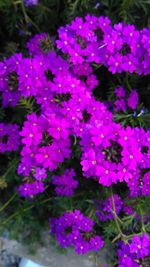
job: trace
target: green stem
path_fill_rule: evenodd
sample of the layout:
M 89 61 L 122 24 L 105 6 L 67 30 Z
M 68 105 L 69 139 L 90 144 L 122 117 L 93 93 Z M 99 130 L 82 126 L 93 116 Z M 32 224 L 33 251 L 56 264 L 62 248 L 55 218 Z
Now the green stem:
M 116 215 L 115 206 L 114 202 L 114 198 L 112 194 L 112 210 L 114 218 L 114 220 L 116 224 L 117 229 L 120 236 L 120 238 L 123 234 L 120 227 L 117 216 Z
M 39 8 L 40 8 L 46 11 L 46 12 L 50 12 L 52 10 L 46 6 L 45 6 L 41 3 L 39 3 Z
M 4 179 L 10 171 L 19 161 L 19 160 L 14 159 L 16 160 L 12 161 L 10 166 L 7 170 L 2 176 Z
M 98 254 L 94 253 L 94 257 L 95 267 L 99 267 L 98 260 L 97 259 L 97 255 Z
M 24 1 L 22 0 L 21 1 L 21 5 L 22 9 L 25 19 L 26 23 L 32 22 L 30 23 L 35 27 L 38 32 L 40 32 L 40 30 L 38 26 L 37 26 L 35 22 L 34 24 L 34 21 L 29 17 L 27 13 L 24 5 Z
M 127 87 L 130 92 L 132 91 L 132 89 L 129 82 L 129 76 L 127 72 L 126 75 L 126 83 Z
M 119 119 L 123 119 L 131 117 L 133 114 L 128 114 L 122 115 L 116 114 L 118 115 L 114 115 L 114 118 Z
M 13 200 L 16 196 L 17 195 L 16 191 L 7 202 L 0 208 L 0 212 L 4 210 Z
M 5 225 L 11 220 L 16 217 L 16 216 L 21 214 L 28 210 L 32 209 L 34 206 L 33 205 L 27 208 L 23 209 L 22 210 L 15 213 L 10 216 L 5 220 L 1 222 L 1 225 Z
M 23 0 L 21 0 L 20 3 L 22 9 L 22 13 L 23 12 L 26 23 L 29 23 L 30 20 L 26 12 L 26 11 Z
M 11 215 L 5 220 L 1 222 L 1 225 L 5 225 L 11 220 L 21 214 L 31 209 L 37 205 L 32 205 L 28 207 L 20 210 Z M 37 204 L 39 205 L 43 204 L 47 202 L 51 199 L 51 198 L 52 197 L 48 198 L 44 200 L 40 203 Z
M 117 219 L 120 224 L 123 224 L 123 221 L 119 218 L 117 214 L 116 215 Z
M 72 4 L 72 8 L 71 12 L 72 10 L 71 14 L 74 15 L 78 6 L 78 5 L 80 1 L 81 0 L 77 0 Z
M 115 205 L 113 193 L 112 188 L 111 186 L 111 190 L 112 204 L 112 214 L 113 212 L 114 219 L 118 233 L 118 236 L 115 238 L 119 239 L 120 237 L 124 242 L 126 239 L 126 235 L 124 235 L 121 229 L 119 222 L 118 217 L 116 213 Z
M 40 32 L 40 30 L 38 26 L 33 22 L 35 21 L 32 21 L 32 20 L 28 15 L 26 11 L 25 5 L 24 4 L 24 0 L 19 0 L 13 3 L 16 5 L 20 4 L 22 10 L 25 20 L 26 23 L 28 24 L 30 21 L 34 27 L 35 27 L 38 32 Z
M 74 141 L 73 145 L 76 145 L 77 143 L 77 139 L 75 135 L 73 135 L 74 139 Z
M 103 64 L 96 65 L 98 64 L 93 64 L 94 70 L 94 72 L 98 70 L 102 65 Z
M 116 227 L 118 231 L 118 235 L 112 240 L 112 244 L 113 243 L 120 238 L 126 243 L 127 241 L 133 237 L 138 235 L 142 235 L 143 231 L 146 232 L 144 225 L 142 211 L 141 211 L 142 227 L 142 232 L 138 233 L 136 233 L 129 235 L 124 235 L 121 229 L 119 222 L 121 221 L 121 223 L 123 222 L 119 219 L 118 221 L 118 217 L 116 213 L 114 198 L 112 188 L 111 186 L 111 190 L 112 204 L 112 210 Z
M 115 243 L 119 238 L 120 240 L 120 234 L 118 234 L 112 241 L 112 243 Z
M 140 208 L 141 221 L 142 228 L 142 232 L 146 232 L 144 222 L 142 210 Z
M 20 4 L 21 2 L 21 0 L 17 0 L 19 1 L 14 1 L 13 4 L 16 5 Z
M 122 82 L 120 76 L 117 74 L 116 76 L 120 84 L 122 84 Z

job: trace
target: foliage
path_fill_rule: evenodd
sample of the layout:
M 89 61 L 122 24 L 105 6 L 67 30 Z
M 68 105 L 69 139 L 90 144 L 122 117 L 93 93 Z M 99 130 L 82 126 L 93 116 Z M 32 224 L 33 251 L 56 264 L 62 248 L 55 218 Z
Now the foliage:
M 84 211 L 84 214 L 93 220 L 98 221 L 95 212 L 95 199 L 111 197 L 111 191 L 107 188 L 104 189 L 93 180 L 83 178 L 80 168 L 80 163 L 81 151 L 79 143 L 81 138 L 72 137 L 72 157 L 63 164 L 59 166 L 59 175 L 63 172 L 66 167 L 73 166 L 78 174 L 79 184 L 78 192 L 71 198 L 56 196 L 54 193 L 54 188 L 49 186 L 49 182 L 51 179 L 51 174 L 47 177 L 46 182 L 47 189 L 43 194 L 31 199 L 20 198 L 16 193 L 12 194 L 18 187 L 22 178 L 18 175 L 16 171 L 19 159 L 19 152 L 7 153 L 0 159 L 0 217 L 1 221 L 0 226 L 1 235 L 6 228 L 9 232 L 11 238 L 22 239 L 25 243 L 30 244 L 40 240 L 41 229 L 48 229 L 49 226 L 48 221 L 49 217 L 58 216 L 64 211 L 70 211 L 75 208 Z M 4 59 L 15 53 L 21 51 L 24 55 L 28 54 L 25 45 L 27 40 L 36 33 L 43 32 L 47 32 L 56 37 L 59 26 L 69 23 L 72 19 L 78 16 L 84 17 L 87 13 L 108 16 L 114 24 L 121 21 L 131 24 L 135 24 L 138 29 L 150 26 L 150 2 L 145 0 L 103 0 L 99 1 L 91 0 L 43 0 L 39 1 L 39 5 L 32 7 L 26 7 L 22 0 L 0 0 L 0 14 L 1 18 L 0 33 L 2 41 L 0 45 L 0 58 Z M 130 92 L 131 88 L 136 88 L 139 94 L 141 104 L 135 114 L 128 110 L 123 113 L 119 113 L 114 116 L 115 120 L 125 126 L 130 125 L 134 127 L 138 126 L 147 129 L 150 127 L 150 106 L 149 99 L 150 95 L 149 76 L 140 77 L 136 74 L 119 74 L 113 75 L 107 71 L 104 66 L 93 64 L 94 72 L 101 83 L 93 90 L 96 98 L 105 101 L 114 101 L 115 97 L 114 92 L 116 85 L 123 85 L 127 92 Z M 146 217 L 149 213 L 149 198 L 137 198 L 133 201 L 126 201 L 126 204 L 134 207 L 134 214 L 130 215 L 121 215 L 115 218 L 119 226 L 117 229 L 115 220 L 111 221 L 103 222 L 97 227 L 96 231 L 104 237 L 108 250 L 110 245 L 110 239 L 113 244 L 112 248 L 112 261 L 115 267 L 116 261 L 115 252 L 116 246 L 115 242 L 121 237 L 126 241 L 136 232 L 145 231 L 150 234 L 150 223 L 143 223 Z M 39 112 L 40 108 L 35 102 L 34 97 L 25 98 L 23 96 L 15 108 L 0 108 L 0 122 L 5 121 L 19 124 L 21 127 L 27 114 L 34 112 Z M 123 196 L 125 186 L 123 185 L 114 190 L 114 194 L 121 191 Z M 136 214 L 140 214 L 140 220 L 136 220 Z M 141 113 L 141 109 L 144 109 L 144 113 Z M 106 87 L 108 89 L 106 94 Z

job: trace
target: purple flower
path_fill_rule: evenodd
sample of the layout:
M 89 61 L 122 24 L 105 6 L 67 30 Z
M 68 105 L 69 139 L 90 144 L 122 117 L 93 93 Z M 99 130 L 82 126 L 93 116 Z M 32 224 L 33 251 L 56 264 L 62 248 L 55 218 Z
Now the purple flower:
M 20 87 L 19 82 L 20 84 L 20 80 L 19 69 L 22 67 L 23 63 L 22 54 L 14 54 L 14 55 L 7 59 L 3 61 L 0 65 L 0 92 L 2 92 L 2 106 L 5 107 L 9 106 L 14 107 L 19 102 L 21 95 L 19 91 Z
M 54 42 L 52 38 L 46 33 L 40 33 L 35 35 L 28 41 L 26 45 L 28 49 L 30 54 L 33 55 L 48 54 L 52 49 L 54 45 Z M 38 5 L 38 0 L 33 0 L 33 2 L 35 1 Z M 25 0 L 27 1 L 31 1 L 32 3 L 32 0 Z
M 38 0 L 24 0 L 24 4 L 27 6 L 34 6 L 38 4 Z
M 112 197 L 108 197 L 105 201 L 101 202 L 99 202 L 97 203 L 97 207 L 96 214 L 100 220 L 101 221 L 105 221 L 109 219 L 111 219 L 111 221 L 114 217 L 113 212 Z M 123 206 L 123 202 L 120 197 L 116 194 L 114 194 L 113 199 L 114 197 L 115 211 L 118 216 L 120 212 L 121 211 Z
M 122 71 L 122 62 L 123 64 L 122 60 L 122 56 L 121 58 L 120 54 L 116 54 L 116 55 L 110 57 L 108 63 L 110 73 L 111 71 L 114 75 L 116 72 L 121 73 Z
M 148 234 L 144 233 L 143 234 L 142 236 L 136 236 L 132 238 L 131 243 L 132 244 L 129 244 L 130 249 L 130 253 L 134 255 L 135 255 L 136 258 L 143 258 L 150 255 L 150 236 L 149 238 Z
M 73 169 L 67 169 L 62 175 L 58 176 L 52 176 L 52 182 L 55 186 L 56 185 L 55 191 L 57 195 L 64 196 L 68 196 L 68 197 L 73 195 L 74 188 L 75 189 L 76 189 L 78 184 L 77 180 L 74 179 L 74 178 L 76 175 Z
M 84 254 L 90 251 L 91 250 L 96 251 L 105 245 L 104 244 L 104 243 L 100 236 L 94 234 L 93 230 L 94 222 L 89 218 L 83 215 L 80 211 L 81 210 L 75 210 L 71 212 L 65 212 L 62 216 L 57 219 L 50 219 L 51 233 L 56 236 L 56 238 L 61 246 L 64 247 L 68 247 L 72 245 L 73 245 L 75 250 L 77 254 Z
M 18 190 L 20 196 L 30 198 L 44 192 L 46 186 L 51 183 L 54 197 L 54 203 L 58 205 L 52 213 L 58 215 L 62 205 L 64 212 L 60 217 L 50 219 L 51 225 L 51 232 L 62 247 L 73 247 L 78 254 L 82 254 L 92 251 L 98 251 L 105 243 L 97 233 L 98 227 L 94 225 L 97 220 L 87 201 L 94 192 L 92 186 L 85 198 L 88 209 L 82 205 L 89 217 L 84 215 L 78 208 L 78 195 L 73 195 L 79 183 L 78 189 L 84 193 L 90 185 L 97 184 L 96 197 L 100 187 L 100 194 L 104 199 L 103 201 L 95 199 L 97 217 L 103 222 L 114 219 L 112 198 L 108 196 L 108 191 L 106 187 L 119 183 L 118 189 L 123 187 L 126 191 L 124 195 L 134 206 L 135 200 L 132 198 L 146 198 L 150 191 L 150 173 L 149 169 L 150 153 L 150 131 L 139 127 L 122 126 L 124 121 L 120 123 L 114 123 L 115 116 L 109 110 L 109 102 L 104 103 L 95 97 L 94 87 L 100 86 L 92 66 L 96 64 L 104 67 L 113 74 L 125 72 L 143 75 L 149 74 L 150 49 L 149 40 L 150 33 L 149 29 L 138 30 L 132 25 L 127 25 L 121 22 L 113 25 L 107 17 L 88 15 L 83 18 L 76 17 L 71 23 L 59 28 L 56 42 L 46 33 L 35 34 L 27 43 L 29 56 L 24 57 L 20 54 L 16 54 L 0 62 L 0 89 L 3 108 L 11 107 L 13 114 L 20 105 L 25 105 L 28 112 L 25 121 L 20 123 L 21 127 L 20 132 L 17 124 L 10 124 L 0 123 L 0 153 L 9 152 L 16 151 L 19 147 L 20 162 L 17 169 L 18 174 L 23 176 L 23 181 Z M 120 242 L 118 252 L 118 267 L 128 266 L 136 267 L 143 263 L 145 258 L 149 256 L 149 236 L 145 234 L 137 234 L 126 243 Z M 128 94 L 120 84 L 114 90 L 114 98 L 111 102 L 113 112 L 125 116 L 134 111 L 137 116 L 142 115 L 142 108 L 138 115 L 139 97 L 135 89 Z M 138 222 L 137 226 L 140 226 L 140 215 L 130 207 L 128 201 L 123 202 L 119 195 L 114 194 L 114 200 L 116 215 L 132 215 Z M 25 0 L 25 6 L 36 6 L 39 1 Z M 72 197 L 71 205 L 65 207 L 66 197 Z M 145 225 L 150 217 L 146 214 L 143 220 Z M 78 180 L 72 166 L 77 170 Z M 92 181 L 81 181 L 87 178 Z M 55 43 L 59 51 L 55 50 Z M 6 153 L 6 157 L 10 158 L 8 153 Z
M 120 98 L 116 100 L 115 103 L 115 110 L 118 111 L 126 111 L 126 103 L 124 99 Z
M 142 190 L 142 195 L 146 196 L 150 195 L 150 170 L 148 173 L 147 171 L 144 175 L 142 182 L 142 187 L 141 192 Z
M 46 169 L 51 171 L 56 169 L 59 163 L 63 162 L 65 158 L 70 157 L 70 141 L 69 137 L 70 131 L 69 127 L 70 127 L 69 123 L 63 118 L 57 117 L 57 120 L 54 113 L 50 113 L 47 111 L 39 116 L 34 113 L 27 116 L 27 121 L 24 122 L 24 125 L 20 134 L 23 137 L 22 140 L 24 147 L 21 153 L 22 157 L 20 166 L 18 171 L 23 174 L 27 172 L 27 168 L 30 174 L 33 170 L 37 170 L 35 173 L 35 178 L 39 180 L 46 177 L 46 172 L 45 174 Z M 22 165 L 24 163 L 24 170 L 23 172 Z
M 92 237 L 90 240 L 90 246 L 93 251 L 97 251 L 98 250 L 102 247 L 104 246 L 104 242 L 101 238 L 100 236 L 94 236 L 96 237 Z
M 132 91 L 129 96 L 127 102 L 128 107 L 134 110 L 135 108 L 136 110 L 138 103 L 139 105 L 139 98 L 138 94 L 136 90 L 132 90 Z
M 38 181 L 33 181 L 35 182 L 27 183 L 27 182 L 19 186 L 18 191 L 20 195 L 20 196 L 25 197 L 29 197 L 31 198 L 40 193 L 43 193 L 45 189 L 44 190 L 44 186 L 42 182 Z
M 17 124 L 10 124 L 0 123 L 0 153 L 10 152 L 12 151 L 16 151 L 19 147 L 21 143 L 20 142 L 19 132 L 19 128 Z
M 119 98 L 125 97 L 126 93 L 124 88 L 121 86 L 117 86 L 119 87 L 116 87 L 114 91 L 115 91 L 116 97 Z
M 40 181 L 46 178 L 47 177 L 46 170 L 43 168 L 38 168 L 38 166 L 35 170 L 35 172 L 33 176 L 37 179 L 36 180 Z
M 145 233 L 144 233 L 140 236 L 135 235 L 127 244 L 125 244 L 122 242 L 120 243 L 120 247 L 118 251 L 119 263 L 118 267 L 123 267 L 127 266 L 132 267 L 139 267 L 139 263 L 144 261 L 144 258 L 150 255 L 150 237 Z M 139 260 L 140 258 L 140 262 Z
M 130 249 L 128 244 L 124 244 L 123 242 L 120 243 L 120 247 L 117 252 L 119 260 L 118 258 L 118 267 L 127 267 L 125 266 L 134 267 L 139 267 L 139 265 L 136 260 L 130 252 Z

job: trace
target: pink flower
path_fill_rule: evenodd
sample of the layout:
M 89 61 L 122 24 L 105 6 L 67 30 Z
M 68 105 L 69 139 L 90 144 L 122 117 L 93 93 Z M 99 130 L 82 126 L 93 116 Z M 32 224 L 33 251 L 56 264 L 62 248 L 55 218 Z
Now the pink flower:
M 132 91 L 129 96 L 127 102 L 128 107 L 134 110 L 135 109 L 136 109 L 139 103 L 139 98 L 138 94 L 136 90 L 132 90 Z

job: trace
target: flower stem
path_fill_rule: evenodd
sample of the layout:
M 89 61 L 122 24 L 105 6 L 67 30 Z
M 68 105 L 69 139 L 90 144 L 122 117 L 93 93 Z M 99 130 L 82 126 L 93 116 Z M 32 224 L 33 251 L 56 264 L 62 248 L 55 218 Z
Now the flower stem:
M 2 176 L 4 179 L 10 171 L 19 161 L 20 160 L 16 160 L 16 159 L 12 161 L 10 166 L 7 170 Z
M 142 232 L 146 232 L 144 222 L 142 210 L 140 209 L 141 220 Z
M 94 253 L 94 257 L 95 267 L 99 267 L 98 260 L 97 259 L 97 255 L 98 254 Z
M 7 202 L 0 208 L 0 212 L 4 210 L 14 199 L 16 197 L 17 193 L 15 192 Z
M 114 115 L 114 118 L 119 119 L 123 119 L 131 117 L 133 114 L 126 114 L 122 115 L 116 114 L 118 115 Z
M 117 231 L 118 229 L 118 234 L 116 238 L 112 240 L 114 241 L 112 242 L 115 242 L 117 237 L 118 240 L 120 238 L 124 241 L 126 241 L 126 235 L 124 235 L 121 229 L 120 224 L 119 225 L 120 220 L 118 220 L 118 217 L 116 213 L 115 205 L 113 193 L 112 189 L 111 187 L 111 191 L 112 203 L 112 211 L 114 218 L 114 220 L 116 225 Z
M 21 6 L 22 12 L 24 16 L 25 21 L 28 25 L 29 22 L 31 22 L 31 24 L 35 27 L 38 32 L 40 32 L 40 30 L 38 26 L 37 27 L 36 22 L 35 24 L 33 20 L 32 22 L 32 20 L 28 15 L 26 11 L 25 5 L 24 4 L 24 0 L 19 0 L 13 3 L 16 5 L 20 4 L 19 5 Z
M 23 12 L 26 23 L 29 23 L 30 21 L 30 20 L 26 12 L 26 11 L 23 0 L 21 0 L 20 3 L 22 9 L 22 13 Z
M 21 209 L 8 217 L 8 218 L 0 223 L 1 226 L 6 225 L 9 221 L 13 219 L 19 215 L 31 209 L 37 205 L 33 205 L 32 203 L 32 205 L 26 208 Z M 37 204 L 39 205 L 44 204 L 50 200 L 51 198 L 52 197 L 45 199 L 40 203 Z
M 132 89 L 129 82 L 129 76 L 127 72 L 126 75 L 126 83 L 127 87 L 130 92 L 132 91 Z

